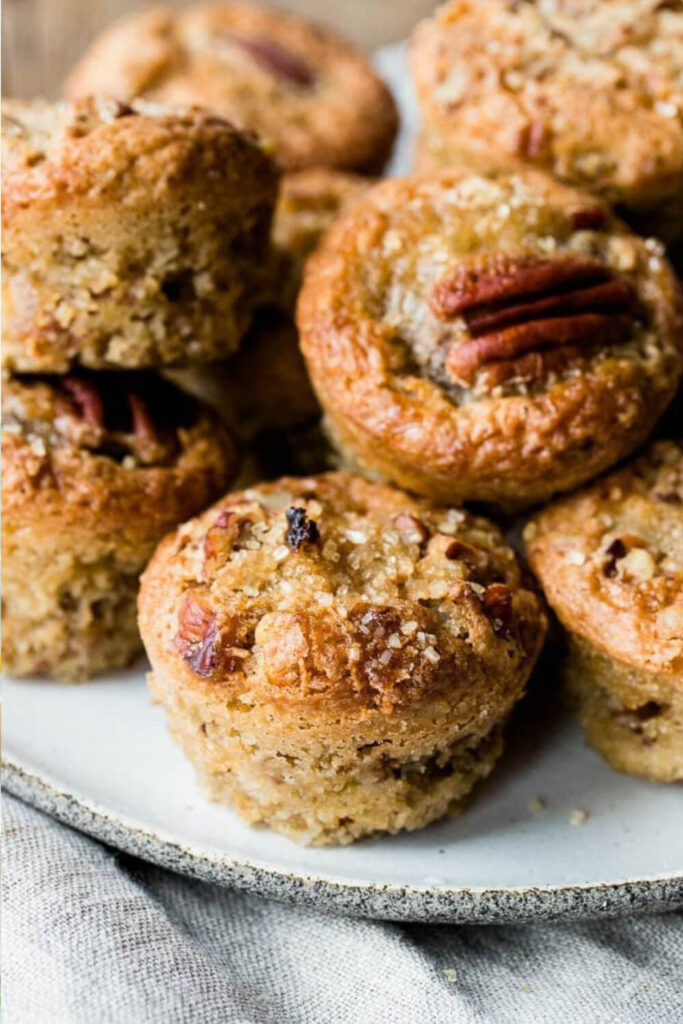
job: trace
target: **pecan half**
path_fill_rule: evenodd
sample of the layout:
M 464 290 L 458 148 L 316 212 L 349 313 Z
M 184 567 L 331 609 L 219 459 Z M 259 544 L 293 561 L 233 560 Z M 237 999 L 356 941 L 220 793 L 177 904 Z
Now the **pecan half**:
M 260 36 L 246 36 L 223 32 L 222 35 L 249 55 L 257 63 L 267 71 L 301 88 L 311 88 L 315 81 L 315 74 L 308 64 L 300 58 L 271 39 Z
M 453 379 L 469 385 L 481 368 L 491 363 L 514 361 L 528 353 L 569 346 L 612 345 L 626 338 L 632 327 L 635 299 L 634 291 L 627 282 L 613 278 L 604 266 L 591 259 L 568 254 L 553 258 L 499 256 L 474 266 L 461 266 L 437 283 L 431 298 L 432 311 L 441 319 L 463 318 L 470 334 L 469 339 L 451 344 L 444 368 Z

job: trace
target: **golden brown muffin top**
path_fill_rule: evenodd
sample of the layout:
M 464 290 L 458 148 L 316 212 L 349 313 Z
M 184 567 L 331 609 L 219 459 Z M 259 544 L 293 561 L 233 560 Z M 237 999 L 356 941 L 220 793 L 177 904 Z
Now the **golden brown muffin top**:
M 10 219 L 14 208 L 63 202 L 67 196 L 81 196 L 90 200 L 107 197 L 130 206 L 136 203 L 153 204 L 167 190 L 186 180 L 201 180 L 206 195 L 234 189 L 245 209 L 266 195 L 274 203 L 277 178 L 277 168 L 254 138 L 240 132 L 228 122 L 199 110 L 174 111 L 146 102 L 121 103 L 110 98 L 91 97 L 71 103 L 62 102 L 2 100 L 2 166 L 3 216 Z
M 143 523 L 168 519 L 171 524 L 206 506 L 226 487 L 236 470 L 236 454 L 230 440 L 214 418 L 193 399 L 152 372 L 139 371 L 7 378 L 2 381 L 2 490 L 4 515 L 20 514 L 38 521 L 48 515 L 77 527 L 92 519 L 104 528 L 118 522 L 123 532 L 130 525 L 134 532 Z
M 683 4 L 678 0 L 540 0 L 451 0 L 414 30 L 411 64 L 424 112 L 436 130 L 458 129 L 464 147 L 546 168 L 562 180 L 597 189 L 613 199 L 647 200 L 652 188 L 679 191 L 683 165 Z
M 683 687 L 683 442 L 665 441 L 653 445 L 646 453 L 625 468 L 602 479 L 590 487 L 544 509 L 527 524 L 524 535 L 529 559 L 545 590 L 548 600 L 567 629 L 577 634 L 608 655 L 635 668 L 660 674 Z
M 128 15 L 105 32 L 91 47 L 65 84 L 70 98 L 103 91 L 124 100 L 137 96 L 175 105 L 198 104 L 247 128 L 274 145 L 281 164 L 289 170 L 318 164 L 378 171 L 385 162 L 397 128 L 397 116 L 392 97 L 362 55 L 333 34 L 295 16 L 241 3 L 203 3 L 178 12 L 163 7 Z
M 377 185 L 335 223 L 308 263 L 297 313 L 303 353 L 324 407 L 358 428 L 454 480 L 459 473 L 480 481 L 509 479 L 500 494 L 535 496 L 528 486 L 554 470 L 563 453 L 587 449 L 617 420 L 616 437 L 644 415 L 643 396 L 670 397 L 680 370 L 680 301 L 676 280 L 659 243 L 629 234 L 599 199 L 556 183 L 538 171 L 483 177 L 461 168 Z
M 324 703 L 331 709 L 347 705 L 388 712 L 460 686 L 481 687 L 484 702 L 488 679 L 515 679 L 532 664 L 546 627 L 539 597 L 526 587 L 516 556 L 493 524 L 455 509 L 436 508 L 389 488 L 341 472 L 306 478 L 286 478 L 229 496 L 162 543 L 145 575 L 140 603 L 143 635 L 172 673 L 183 672 L 189 686 L 213 686 L 232 699 Z

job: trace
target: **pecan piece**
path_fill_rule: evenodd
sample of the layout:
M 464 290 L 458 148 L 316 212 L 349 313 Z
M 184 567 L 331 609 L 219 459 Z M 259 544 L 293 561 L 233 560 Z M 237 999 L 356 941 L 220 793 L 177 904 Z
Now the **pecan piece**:
M 468 567 L 479 570 L 487 567 L 489 562 L 489 558 L 486 551 L 468 543 L 460 539 L 451 539 L 444 551 L 444 556 L 449 560 L 464 562 Z
M 571 346 L 613 345 L 626 338 L 632 328 L 635 299 L 634 291 L 627 282 L 613 278 L 605 267 L 593 260 L 568 254 L 554 258 L 501 256 L 476 267 L 461 267 L 438 282 L 431 297 L 431 308 L 442 320 L 462 316 L 471 338 L 451 344 L 446 358 L 445 369 L 453 379 L 469 385 L 481 368 L 491 363 L 515 361 L 526 354 Z
M 268 38 L 259 36 L 246 36 L 229 33 L 222 33 L 223 37 L 228 39 L 233 44 L 241 49 L 263 68 L 273 74 L 301 88 L 311 88 L 315 81 L 315 74 L 308 64 L 299 57 L 272 40 Z
M 496 634 L 509 635 L 512 617 L 512 591 L 508 585 L 501 583 L 495 583 L 486 587 L 480 599 L 492 619 L 493 629 Z
M 594 230 L 603 227 L 606 219 L 605 211 L 601 208 L 597 207 L 591 208 L 584 208 L 576 210 L 570 214 L 570 221 L 574 230 Z
M 62 380 L 62 386 L 71 397 L 79 414 L 89 427 L 99 430 L 104 429 L 104 408 L 102 399 L 93 381 L 78 377 L 66 376 Z
M 158 439 L 158 434 L 153 420 L 145 404 L 137 395 L 130 393 L 128 396 L 128 401 L 131 414 L 133 434 L 136 438 L 145 443 L 156 443 Z
M 198 675 L 208 679 L 213 675 L 219 664 L 218 642 L 219 638 L 215 613 L 191 594 L 187 594 L 184 598 L 179 611 L 179 627 L 173 642 L 174 647 L 193 671 Z
M 245 637 L 237 622 L 223 619 L 220 627 L 215 613 L 191 591 L 185 595 L 181 604 L 178 617 L 179 627 L 173 641 L 174 648 L 196 674 L 205 678 L 215 678 L 219 673 L 228 674 L 243 670 L 244 662 L 250 655 L 246 646 L 237 646 Z
M 240 531 L 240 520 L 236 513 L 229 509 L 223 509 L 219 514 L 205 535 L 203 546 L 204 560 L 204 568 L 210 575 L 225 562 L 232 551 Z
M 405 540 L 422 545 L 429 540 L 430 532 L 426 525 L 420 520 L 414 516 L 408 513 L 400 513 L 393 519 L 394 525 L 399 533 Z

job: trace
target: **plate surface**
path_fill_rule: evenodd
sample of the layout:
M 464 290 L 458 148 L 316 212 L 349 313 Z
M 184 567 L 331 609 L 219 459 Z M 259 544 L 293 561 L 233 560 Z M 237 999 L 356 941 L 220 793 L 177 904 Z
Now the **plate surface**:
M 536 696 L 526 701 L 513 720 L 505 756 L 490 780 L 480 787 L 470 808 L 458 818 L 412 834 L 378 839 L 339 849 L 301 849 L 278 835 L 244 826 L 227 808 L 201 801 L 192 771 L 166 733 L 161 709 L 150 704 L 142 666 L 80 687 L 62 687 L 43 681 L 3 682 L 5 786 L 10 791 L 63 820 L 123 850 L 175 870 L 275 898 L 363 916 L 425 921 L 498 922 L 610 915 L 683 906 L 683 807 L 681 787 L 657 786 L 615 774 L 585 746 L 580 730 L 544 691 L 551 683 L 540 670 Z M 392 169 L 396 172 L 408 165 L 415 125 L 401 47 L 379 53 L 377 63 L 393 86 L 403 108 L 404 130 Z M 570 824 L 577 811 L 587 814 L 584 824 Z
M 463 815 L 416 833 L 367 841 L 345 848 L 305 849 L 267 831 L 244 826 L 227 807 L 205 803 L 198 794 L 192 769 L 165 732 L 163 711 L 151 703 L 141 668 L 73 688 L 37 681 L 3 681 L 5 788 L 64 820 L 119 848 L 177 870 L 281 899 L 369 916 L 437 921 L 493 921 L 590 916 L 683 905 L 683 819 L 680 787 L 658 786 L 613 773 L 584 744 L 582 735 L 566 712 L 537 693 L 521 707 L 513 721 L 506 755 Z M 575 811 L 586 811 L 585 823 L 572 826 L 570 818 Z M 537 810 L 539 796 L 546 806 Z

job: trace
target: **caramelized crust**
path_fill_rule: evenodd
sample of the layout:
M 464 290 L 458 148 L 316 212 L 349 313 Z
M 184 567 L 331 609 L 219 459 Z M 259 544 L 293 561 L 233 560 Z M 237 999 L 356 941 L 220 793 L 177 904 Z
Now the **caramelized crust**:
M 90 98 L 70 104 L 3 102 L 2 222 L 3 228 L 3 366 L 18 372 L 64 372 L 76 364 L 96 368 L 133 368 L 218 359 L 235 351 L 264 289 L 264 269 L 269 261 L 269 231 L 277 184 L 276 167 L 252 137 L 241 134 L 229 123 L 200 111 L 174 112 L 144 103 L 125 104 L 101 98 Z
M 178 12 L 162 7 L 127 15 L 103 33 L 93 44 L 66 82 L 66 94 L 72 98 L 103 91 L 125 100 L 141 96 L 154 101 L 174 105 L 197 104 L 256 133 L 275 149 L 279 164 L 289 170 L 315 166 L 347 168 L 371 173 L 380 171 L 388 156 L 397 128 L 397 114 L 391 95 L 362 55 L 332 33 L 295 16 L 241 3 L 201 3 Z
M 523 689 L 542 642 L 546 624 L 539 598 L 527 585 L 515 555 L 492 524 L 455 509 L 435 508 L 391 489 L 341 473 L 301 479 L 286 478 L 230 496 L 162 542 L 142 580 L 139 624 L 153 669 L 149 684 L 167 709 L 170 728 L 198 769 L 208 792 L 248 816 L 306 842 L 348 842 L 370 832 L 418 827 L 451 809 L 480 776 L 487 774 L 500 751 L 500 728 Z
M 450 0 L 414 29 L 411 50 L 411 64 L 424 124 L 418 159 L 421 169 L 465 162 L 482 171 L 530 166 L 546 170 L 563 182 L 591 189 L 619 207 L 637 230 L 673 241 L 683 233 L 683 3 L 656 0 L 580 0 L 568 4 L 565 0 Z
M 647 435 L 673 395 L 681 370 L 681 310 L 677 283 L 659 244 L 630 235 L 599 200 L 533 172 L 482 177 L 461 168 L 377 185 L 336 222 L 308 264 L 297 313 L 303 351 L 316 392 L 339 442 L 365 468 L 436 500 L 484 500 L 508 507 L 532 504 L 588 480 L 634 449 Z
M 525 528 L 527 554 L 550 602 L 565 627 L 608 656 L 636 670 L 652 673 L 683 690 L 683 442 L 658 442 L 631 465 L 595 483 L 591 487 L 541 511 Z

